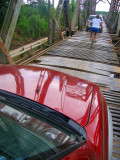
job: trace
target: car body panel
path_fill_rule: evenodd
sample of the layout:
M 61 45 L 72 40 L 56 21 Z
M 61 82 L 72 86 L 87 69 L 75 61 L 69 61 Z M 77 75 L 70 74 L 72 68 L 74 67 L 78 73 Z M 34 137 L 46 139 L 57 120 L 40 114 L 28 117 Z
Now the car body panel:
M 91 145 L 94 149 L 97 154 L 98 159 L 101 160 L 101 159 L 104 160 L 104 159 L 107 160 L 108 158 L 108 117 L 106 103 L 104 98 L 97 85 L 95 85 L 94 89 L 94 93 L 93 98 L 91 110 L 89 122 L 85 129 L 88 134 L 87 141 L 91 142 Z
M 97 156 L 95 152 L 94 148 L 92 148 L 90 143 L 87 141 L 85 145 L 82 146 L 75 151 L 63 158 L 62 160 L 97 160 Z
M 77 160 L 77 157 L 80 160 L 108 160 L 108 117 L 106 103 L 104 98 L 102 94 L 99 90 L 99 88 L 96 84 L 94 87 L 94 91 L 92 105 L 90 114 L 90 118 L 88 123 L 85 127 L 85 129 L 87 133 L 87 141 L 85 145 L 78 149 L 79 151 L 77 152 L 76 150 L 76 160 Z M 69 160 L 70 158 L 70 154 L 63 159 L 64 160 Z M 73 156 L 72 153 L 71 156 Z M 87 150 L 88 152 L 85 151 Z M 80 157 L 82 158 L 79 158 Z
M 98 86 L 97 85 L 81 79 L 77 78 L 55 71 L 48 69 L 30 66 L 16 66 L 2 65 L 0 68 L 0 89 L 25 97 L 47 106 L 67 116 L 83 126 L 86 131 L 87 135 L 87 139 L 85 144 L 79 148 L 62 159 L 63 160 L 72 160 L 70 159 L 79 160 L 108 160 L 108 115 L 106 103 L 104 98 Z
M 1 90 L 5 90 L 30 99 L 40 103 L 53 109 L 56 110 L 69 117 L 78 123 L 82 126 L 84 126 L 87 124 L 90 111 L 91 102 L 93 90 L 93 84 L 84 80 L 81 80 L 56 71 L 51 70 L 37 67 L 25 66 L 24 67 L 20 66 L 12 66 L 6 65 L 0 67 L 0 88 Z

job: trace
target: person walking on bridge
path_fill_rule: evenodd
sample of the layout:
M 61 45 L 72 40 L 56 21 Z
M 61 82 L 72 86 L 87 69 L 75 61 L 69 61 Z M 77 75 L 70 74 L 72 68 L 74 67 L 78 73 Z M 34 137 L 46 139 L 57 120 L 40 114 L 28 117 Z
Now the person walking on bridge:
M 95 41 L 96 43 L 97 34 L 99 31 L 100 26 L 101 24 L 101 20 L 99 19 L 99 15 L 97 15 L 96 18 L 92 19 L 91 25 L 92 24 L 90 36 L 90 42 L 92 37 L 93 32 L 95 32 Z

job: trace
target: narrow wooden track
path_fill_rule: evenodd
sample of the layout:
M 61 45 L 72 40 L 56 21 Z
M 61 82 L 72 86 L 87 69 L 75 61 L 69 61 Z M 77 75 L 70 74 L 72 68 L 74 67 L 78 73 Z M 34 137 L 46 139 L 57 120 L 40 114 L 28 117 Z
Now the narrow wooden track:
M 120 65 L 117 56 L 115 52 L 114 47 L 111 43 L 111 40 L 106 27 L 104 23 L 104 29 L 103 33 L 98 35 L 98 39 L 96 44 L 94 45 L 93 49 L 90 48 L 91 44 L 89 40 L 89 35 L 90 33 L 85 31 L 79 32 L 78 32 L 72 37 L 59 44 L 50 50 L 42 56 L 38 58 L 38 57 L 29 65 L 36 65 L 42 67 L 50 68 L 56 70 L 75 76 L 81 78 L 97 83 L 100 87 L 106 99 L 107 104 L 111 112 L 112 117 L 113 129 L 113 160 L 117 160 L 120 159 Z

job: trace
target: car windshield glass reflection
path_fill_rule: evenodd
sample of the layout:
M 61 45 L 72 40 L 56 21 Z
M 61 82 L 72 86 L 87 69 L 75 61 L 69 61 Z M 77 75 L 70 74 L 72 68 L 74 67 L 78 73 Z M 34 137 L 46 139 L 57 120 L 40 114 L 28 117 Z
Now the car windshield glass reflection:
M 77 142 L 76 137 L 73 133 L 69 133 L 69 135 L 68 135 L 62 131 L 64 130 L 57 129 L 57 126 L 55 127 L 51 126 L 48 122 L 48 124 L 43 121 L 39 120 L 34 117 L 23 112 L 17 110 L 11 107 L 7 103 L 7 105 L 1 102 L 0 103 L 0 153 L 0 157 L 2 157 L 6 160 L 12 159 L 13 160 L 28 160 L 41 159 L 41 160 L 49 158 L 54 155 L 59 153 L 66 149 L 71 148 L 69 147 L 74 146 L 79 143 Z

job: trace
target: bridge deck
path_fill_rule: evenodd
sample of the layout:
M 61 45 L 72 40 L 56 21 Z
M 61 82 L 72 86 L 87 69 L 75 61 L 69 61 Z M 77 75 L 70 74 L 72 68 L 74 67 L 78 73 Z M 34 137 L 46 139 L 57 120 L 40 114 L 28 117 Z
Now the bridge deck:
M 100 87 L 106 99 L 108 107 L 109 107 L 112 115 L 113 129 L 114 138 L 113 139 L 113 159 L 120 159 L 120 67 L 118 59 L 114 49 L 114 47 L 111 43 L 111 40 L 106 27 L 104 23 L 104 29 L 103 33 L 98 35 L 97 42 L 94 46 L 92 50 L 90 47 L 91 43 L 89 40 L 89 32 L 81 31 L 83 32 L 78 32 L 72 37 L 66 40 L 61 44 L 51 50 L 36 60 L 38 66 L 45 67 L 60 71 L 71 75 L 91 81 L 97 83 Z M 35 64 L 31 63 L 33 64 L 31 65 L 37 65 Z

